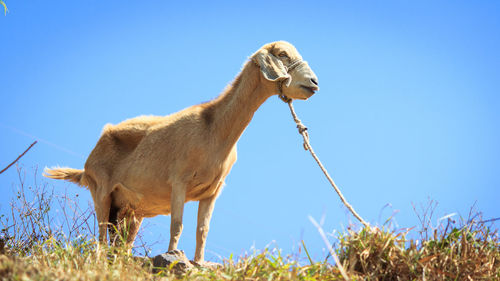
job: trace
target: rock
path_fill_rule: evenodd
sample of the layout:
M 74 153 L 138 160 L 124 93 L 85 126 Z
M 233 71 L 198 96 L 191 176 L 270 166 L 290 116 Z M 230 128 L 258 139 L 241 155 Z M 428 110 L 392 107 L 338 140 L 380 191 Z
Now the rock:
M 185 255 L 184 251 L 180 250 L 173 250 L 156 256 L 152 259 L 153 269 L 153 273 L 157 273 L 163 268 L 170 268 L 171 264 L 175 263 L 172 268 L 173 272 L 177 274 L 181 273 L 185 273 L 189 269 L 193 268 L 193 264 L 189 261 Z

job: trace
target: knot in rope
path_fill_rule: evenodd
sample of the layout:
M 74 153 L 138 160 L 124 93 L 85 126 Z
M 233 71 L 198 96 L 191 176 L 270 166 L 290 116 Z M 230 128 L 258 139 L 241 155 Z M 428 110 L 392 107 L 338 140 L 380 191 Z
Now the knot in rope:
M 303 132 L 308 133 L 306 132 L 308 128 L 304 125 L 302 124 L 298 124 L 297 127 L 300 134 L 305 133 Z
M 343 203 L 347 208 L 365 227 L 370 228 L 370 225 L 358 215 L 351 205 L 347 202 L 340 190 L 336 185 L 332 178 L 330 176 L 328 172 L 319 159 L 313 150 L 310 144 L 309 139 L 309 135 L 307 131 L 307 127 L 303 124 L 296 114 L 292 104 L 292 100 L 281 93 L 279 94 L 280 99 L 287 103 L 290 109 L 293 118 L 297 126 L 299 132 L 303 138 L 303 145 L 305 150 L 308 150 L 334 189 Z
M 304 137 L 304 141 L 303 146 L 305 150 L 309 150 L 307 145 L 306 140 L 309 141 L 309 136 L 307 131 L 308 129 L 301 121 L 296 114 L 293 108 L 292 103 L 292 99 L 285 96 L 286 95 L 280 94 L 279 97 L 281 100 L 289 105 L 292 115 L 299 133 L 300 134 Z

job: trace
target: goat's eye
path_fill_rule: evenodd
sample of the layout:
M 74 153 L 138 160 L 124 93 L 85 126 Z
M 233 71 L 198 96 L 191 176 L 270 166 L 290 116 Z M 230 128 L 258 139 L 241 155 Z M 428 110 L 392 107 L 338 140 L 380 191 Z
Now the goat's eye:
M 278 56 L 281 57 L 287 58 L 288 56 L 286 52 L 281 52 L 281 54 L 280 52 Z

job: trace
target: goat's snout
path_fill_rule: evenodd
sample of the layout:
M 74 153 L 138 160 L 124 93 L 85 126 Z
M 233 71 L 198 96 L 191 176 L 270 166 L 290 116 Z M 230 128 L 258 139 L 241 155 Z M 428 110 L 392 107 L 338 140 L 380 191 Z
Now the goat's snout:
M 304 85 L 314 91 L 320 90 L 319 89 L 318 84 L 318 80 L 316 76 L 314 74 L 308 79 L 307 80 L 308 76 L 306 79 L 308 85 Z
M 310 67 L 308 66 L 305 70 L 304 76 L 303 77 L 305 86 L 309 88 L 314 91 L 320 90 L 319 89 L 318 83 L 318 79 L 317 77 Z
M 318 86 L 317 78 L 312 78 L 310 79 L 313 84 L 317 86 Z

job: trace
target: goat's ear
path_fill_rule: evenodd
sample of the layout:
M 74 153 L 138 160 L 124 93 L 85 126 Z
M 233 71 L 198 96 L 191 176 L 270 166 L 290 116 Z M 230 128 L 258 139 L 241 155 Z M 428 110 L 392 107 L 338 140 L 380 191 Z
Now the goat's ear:
M 288 87 L 291 81 L 291 76 L 288 74 L 286 69 L 282 62 L 275 56 L 266 50 L 259 50 L 253 57 L 254 62 L 258 64 L 263 75 L 268 81 L 277 81 L 286 80 L 286 86 Z

